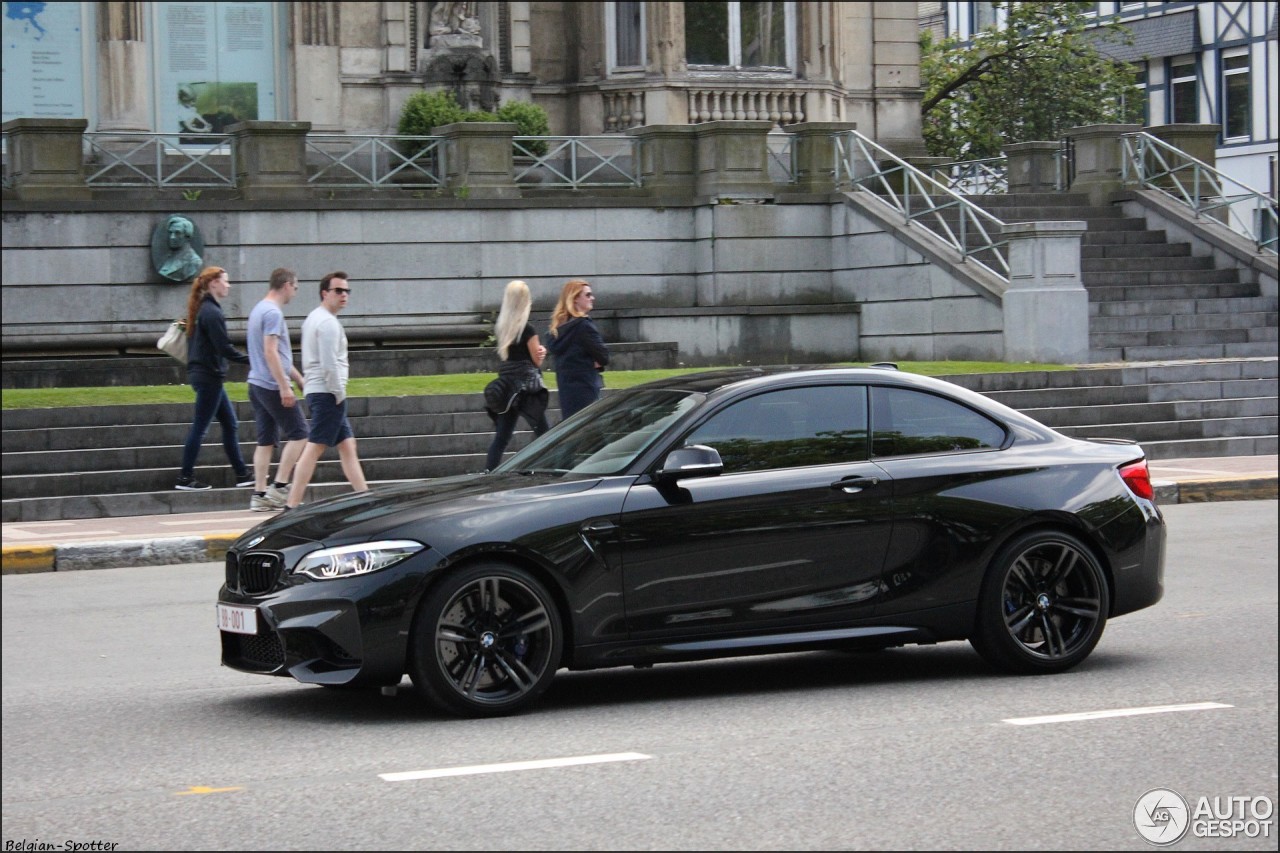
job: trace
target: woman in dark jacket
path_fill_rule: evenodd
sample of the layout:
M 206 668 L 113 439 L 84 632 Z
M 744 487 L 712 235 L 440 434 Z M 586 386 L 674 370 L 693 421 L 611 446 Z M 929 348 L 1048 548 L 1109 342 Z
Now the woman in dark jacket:
M 547 352 L 530 322 L 531 294 L 525 281 L 516 280 L 508 283 L 495 325 L 496 348 L 501 362 L 497 378 L 485 388 L 486 408 L 495 426 L 495 433 L 487 452 L 486 471 L 497 467 L 512 436 L 518 419 L 522 416 L 538 437 L 550 429 L 545 414 L 550 395 L 542 381 L 540 367 Z
M 594 296 L 590 283 L 581 279 L 572 279 L 565 284 L 551 319 L 548 345 L 549 351 L 553 355 L 562 419 L 566 419 L 597 400 L 604 385 L 601 373 L 609 362 L 609 352 L 598 329 L 589 316 L 594 304 Z
M 207 490 L 211 485 L 194 479 L 194 469 L 201 445 L 215 415 L 222 429 L 222 445 L 234 470 L 236 486 L 252 486 L 254 481 L 241 454 L 238 439 L 238 423 L 234 409 L 224 389 L 227 360 L 248 364 L 249 356 L 234 347 L 229 338 L 219 301 L 228 295 L 231 287 L 225 269 L 207 266 L 193 281 L 189 295 L 186 323 L 188 338 L 188 380 L 196 394 L 193 422 L 184 447 L 181 470 L 175 488 L 179 490 Z

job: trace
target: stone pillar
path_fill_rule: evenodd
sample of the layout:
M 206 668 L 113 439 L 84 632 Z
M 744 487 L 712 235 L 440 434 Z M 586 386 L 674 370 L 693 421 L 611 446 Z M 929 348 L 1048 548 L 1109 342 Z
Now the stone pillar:
M 793 146 L 796 177 L 795 187 L 799 192 L 816 193 L 830 193 L 836 190 L 835 165 L 836 151 L 834 134 L 857 129 L 855 122 L 805 122 L 789 126 L 788 130 L 793 136 Z
M 460 198 L 519 198 L 521 193 L 514 179 L 513 138 L 518 132 L 517 124 L 510 122 L 460 122 L 436 128 L 434 133 L 446 139 L 445 174 L 445 186 Z
M 1146 127 L 1144 131 L 1211 167 L 1216 168 L 1216 149 L 1219 135 L 1223 129 L 1218 124 L 1181 123 Z
M 626 134 L 639 140 L 639 172 L 642 187 L 651 195 L 690 198 L 694 196 L 697 179 L 696 174 L 696 126 L 686 125 L 649 125 L 627 129 Z
M 1070 187 L 1071 191 L 1089 194 L 1091 205 L 1100 206 L 1106 204 L 1110 194 L 1122 188 L 1122 171 L 1123 151 L 1120 136 L 1141 129 L 1136 124 L 1098 124 L 1074 128 L 1066 131 L 1066 137 L 1072 141 L 1074 148 L 1074 177 Z
M 97 130 L 102 131 L 151 131 L 152 92 L 149 82 L 152 78 L 149 68 L 149 53 L 144 39 L 143 4 L 139 2 L 104 2 L 96 4 L 98 35 L 97 52 L 99 89 Z M 177 131 L 174 127 L 159 129 L 163 131 Z
M 306 155 L 306 136 L 312 125 L 307 122 L 246 121 L 229 126 L 227 130 L 232 139 L 237 187 L 243 199 L 253 201 L 286 198 L 303 198 L 311 196 L 311 189 L 307 182 Z
M 1088 296 L 1082 282 L 1080 256 L 1081 239 L 1088 227 L 1084 221 L 1052 221 L 1008 224 L 1002 232 L 1009 242 L 1010 284 L 1003 297 L 1003 332 L 1005 361 L 1055 363 L 1081 363 L 1088 361 L 1089 349 L 1088 326 L 1089 319 Z
M 1058 152 L 1062 147 L 1057 141 L 1032 141 L 1006 145 L 1008 192 L 1013 193 L 1057 192 L 1066 181 L 1059 182 L 1058 170 L 1059 166 Z
M 769 121 L 713 121 L 693 125 L 696 136 L 696 195 L 719 199 L 764 200 L 774 198 L 773 184 L 768 172 L 767 135 L 774 125 Z
M 341 50 L 339 43 L 342 4 L 338 2 L 315 2 L 309 1 L 289 4 L 296 56 L 293 75 L 295 114 L 298 120 L 310 122 L 316 132 L 342 132 L 343 93 L 341 79 Z
M 89 200 L 91 192 L 84 179 L 83 135 L 88 125 L 87 119 L 19 118 L 3 122 L 3 130 L 8 136 L 10 177 L 14 194 L 20 200 Z

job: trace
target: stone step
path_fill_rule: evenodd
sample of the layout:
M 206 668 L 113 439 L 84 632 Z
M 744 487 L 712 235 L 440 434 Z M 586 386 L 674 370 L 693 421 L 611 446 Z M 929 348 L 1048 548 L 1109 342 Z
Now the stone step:
M 1120 438 L 1141 442 L 1186 440 L 1202 438 L 1214 438 L 1276 436 L 1276 420 L 1274 416 L 1258 416 L 1206 419 L 1097 424 L 1091 425 L 1054 427 L 1060 433 L 1079 438 Z
M 190 423 L 167 423 L 148 425 L 135 425 L 128 429 L 105 430 L 101 427 L 68 427 L 48 429 L 5 430 L 3 434 L 4 453 L 39 451 L 78 451 L 131 447 L 182 446 L 190 428 Z M 492 423 L 485 412 L 474 410 L 449 413 L 374 415 L 350 419 L 357 439 L 412 434 L 435 435 L 468 432 L 484 432 L 492 429 Z M 238 436 L 242 445 L 252 445 L 257 437 L 252 418 L 240 420 Z M 220 446 L 220 428 L 214 423 L 205 438 L 204 446 Z M 557 412 L 553 406 L 548 419 L 557 422 Z
M 1147 230 L 1143 229 L 1128 229 L 1124 230 L 1090 231 L 1082 235 L 1082 248 L 1094 246 L 1110 246 L 1163 244 L 1168 245 L 1166 232 L 1162 229 Z
M 1223 400 L 1228 402 L 1277 396 L 1279 380 L 1271 379 L 1236 379 L 1138 385 L 1103 385 L 1063 388 L 1048 388 L 995 392 L 985 392 L 987 396 L 1020 411 L 1028 411 L 1055 408 L 1073 408 L 1140 405 Z
M 107 471 L 126 472 L 151 468 L 161 462 L 171 462 L 175 473 L 182 456 L 183 445 L 148 445 L 99 449 L 87 454 L 83 450 L 56 451 L 4 452 L 2 462 L 4 477 L 62 473 Z M 361 457 L 390 457 L 437 456 L 461 454 L 484 454 L 492 437 L 492 428 L 463 433 L 441 434 L 402 433 L 373 438 L 357 431 L 357 445 Z M 232 471 L 227 467 L 220 441 L 204 443 L 196 467 L 202 469 L 201 463 L 213 469 L 205 476 L 198 471 L 197 478 L 218 486 L 232 486 Z M 532 435 L 531 431 L 517 431 L 510 449 L 518 449 Z M 250 464 L 255 444 L 251 442 L 241 442 L 241 454 Z M 104 492 L 137 490 L 122 476 L 117 488 L 103 488 Z
M 1278 314 L 1275 310 L 1254 312 L 1199 314 L 1166 314 L 1138 313 L 1122 316 L 1095 316 L 1090 319 L 1089 326 L 1090 333 L 1138 331 L 1160 331 L 1265 327 L 1276 327 Z
M 1138 403 L 1115 405 L 1092 405 L 1021 409 L 1022 412 L 1059 431 L 1066 427 L 1107 425 L 1158 421 L 1196 421 L 1250 417 L 1276 417 L 1280 410 L 1280 398 L 1271 396 L 1225 400 L 1174 401 L 1162 403 Z
M 1090 302 L 1090 316 L 1174 315 L 1185 316 L 1208 314 L 1267 312 L 1276 312 L 1280 307 L 1280 299 L 1269 296 L 1160 300 L 1137 300 L 1121 302 Z
M 1278 350 L 1274 342 L 1256 342 L 1189 346 L 1138 346 L 1097 350 L 1091 349 L 1090 357 L 1097 361 L 1166 361 L 1184 359 L 1209 359 L 1266 357 L 1273 355 Z
M 1137 243 L 1094 244 L 1084 241 L 1081 247 L 1082 260 L 1109 258 L 1117 259 L 1140 258 L 1160 258 L 1191 257 L 1191 247 L 1189 243 L 1163 243 L 1157 242 Z
M 1277 435 L 1243 436 L 1221 438 L 1177 439 L 1142 442 L 1142 447 L 1148 459 L 1170 459 L 1261 455 L 1276 455 L 1278 446 Z
M 1093 258 L 1083 257 L 1082 249 L 1081 274 L 1099 273 L 1144 272 L 1208 270 L 1215 269 L 1212 257 L 1199 257 L 1186 255 L 1172 256 L 1158 256 L 1143 254 L 1132 257 L 1113 257 Z
M 173 489 L 176 476 L 176 465 L 166 467 L 7 476 L 3 477 L 4 500 L 93 494 L 116 494 Z M 361 465 L 367 480 L 376 480 L 433 478 L 483 470 L 485 461 L 484 447 L 474 453 L 434 455 L 367 457 L 361 452 Z M 231 485 L 231 472 L 222 458 L 215 467 L 197 465 L 195 476 L 217 488 L 226 488 Z M 319 483 L 344 481 L 344 477 L 335 451 L 329 451 L 316 468 L 313 481 Z M 238 489 L 246 493 L 246 501 L 250 490 Z
M 1088 206 L 1090 202 L 1089 194 L 1083 193 L 1059 192 L 1022 192 L 1016 193 L 985 194 L 979 195 L 963 195 L 965 199 L 980 207 L 994 209 L 1009 206 Z
M 1240 282 L 1239 271 L 1233 268 L 1217 269 L 1207 267 L 1202 269 L 1140 269 L 1101 271 L 1082 271 L 1081 275 L 1083 284 L 1086 288 L 1098 286 L 1119 286 L 1205 284 L 1234 284 Z M 1258 295 L 1257 285 L 1252 285 L 1252 295 Z
M 1151 300 L 1248 298 L 1260 295 L 1256 284 L 1227 283 L 1189 284 L 1107 285 L 1086 285 L 1089 302 L 1143 302 Z
M 1140 331 L 1094 332 L 1091 328 L 1089 338 L 1091 346 L 1104 347 L 1173 346 L 1195 346 L 1234 343 L 1245 343 L 1249 341 L 1249 329 L 1211 329 L 1168 331 Z

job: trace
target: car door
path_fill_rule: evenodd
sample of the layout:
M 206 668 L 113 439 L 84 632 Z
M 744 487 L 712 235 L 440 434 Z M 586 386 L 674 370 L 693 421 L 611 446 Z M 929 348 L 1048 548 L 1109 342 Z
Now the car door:
M 697 424 L 674 447 L 696 444 L 717 448 L 726 466 L 719 476 L 686 479 L 667 485 L 641 481 L 629 490 L 620 520 L 626 614 L 632 638 L 701 635 L 767 628 L 802 629 L 841 624 L 871 613 L 880 594 L 880 576 L 893 520 L 892 491 L 885 473 L 868 459 L 867 390 L 863 385 L 834 384 L 770 390 L 728 403 Z
M 1010 436 L 1006 428 L 981 412 L 941 395 L 899 387 L 877 386 L 871 387 L 872 457 L 893 478 L 897 515 L 885 567 L 880 616 L 933 607 L 940 601 L 963 601 L 976 595 L 992 537 L 1007 529 L 1020 515 L 1018 494 L 1032 482 L 1023 476 L 1032 463 L 1018 454 L 1001 450 Z

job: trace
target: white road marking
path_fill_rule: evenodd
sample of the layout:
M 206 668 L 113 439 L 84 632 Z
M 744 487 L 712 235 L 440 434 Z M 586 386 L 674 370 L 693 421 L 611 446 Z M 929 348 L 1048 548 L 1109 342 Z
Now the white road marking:
M 1096 719 L 1176 712 L 1233 708 L 1233 705 L 1211 702 L 1197 703 L 1127 708 L 1042 716 L 1004 719 L 1003 722 L 1015 725 L 1035 725 Z
M 618 753 L 515 762 L 380 774 L 380 778 L 389 782 L 394 782 L 457 776 L 552 768 L 613 762 L 645 760 L 653 756 L 636 753 Z

